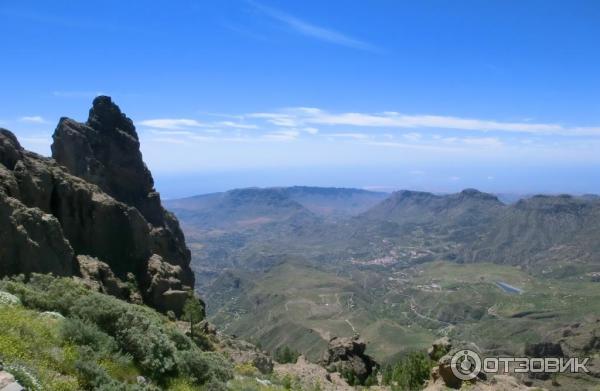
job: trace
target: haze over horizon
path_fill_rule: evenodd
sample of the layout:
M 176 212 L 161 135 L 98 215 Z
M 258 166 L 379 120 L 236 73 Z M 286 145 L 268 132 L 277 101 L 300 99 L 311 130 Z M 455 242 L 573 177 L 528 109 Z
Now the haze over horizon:
M 108 1 L 122 11 L 74 2 L 6 1 L 0 5 L 3 56 L 3 90 L 9 92 L 0 107 L 0 126 L 14 131 L 25 147 L 48 156 L 52 133 L 61 115 L 80 119 L 96 94 L 108 94 L 135 121 L 141 141 L 142 152 L 165 199 L 244 187 L 307 185 L 367 188 L 377 190 L 408 189 L 448 192 L 471 188 L 498 193 L 600 193 L 600 103 L 599 52 L 594 50 L 600 31 L 600 5 L 592 0 L 567 3 L 535 1 L 524 3 L 498 1 L 454 4 L 438 1 L 419 3 L 380 1 L 369 7 L 354 2 L 231 1 L 223 2 L 165 2 L 145 3 Z

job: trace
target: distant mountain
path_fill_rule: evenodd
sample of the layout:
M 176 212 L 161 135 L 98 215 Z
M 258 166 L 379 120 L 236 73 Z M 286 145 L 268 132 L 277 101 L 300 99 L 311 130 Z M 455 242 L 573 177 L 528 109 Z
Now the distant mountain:
M 322 216 L 343 217 L 357 215 L 366 211 L 388 197 L 389 193 L 379 192 L 375 192 L 361 189 L 347 188 L 317 187 L 295 186 L 279 189 L 285 194 L 305 207 L 314 213 Z
M 326 217 L 345 217 L 359 214 L 367 210 L 386 198 L 390 194 L 359 189 L 347 188 L 328 188 L 301 186 L 292 187 L 256 188 L 236 189 L 225 192 L 202 195 L 187 198 L 164 201 L 168 208 L 188 219 L 193 218 L 201 227 L 212 228 L 235 225 L 241 226 L 248 225 L 258 225 L 270 222 L 284 220 L 299 212 L 310 212 L 316 215 Z
M 495 194 L 501 202 L 505 203 L 506 204 L 513 204 L 517 202 L 522 199 L 527 198 L 531 196 L 531 194 L 511 193 L 495 193 Z
M 306 187 L 243 189 L 171 201 L 165 203 L 180 218 L 191 241 L 201 243 L 194 260 L 207 266 L 245 264 L 247 268 L 283 256 L 298 256 L 321 263 L 343 263 L 349 259 L 364 261 L 389 257 L 395 262 L 408 264 L 430 260 L 451 260 L 457 262 L 492 262 L 526 266 L 550 264 L 558 260 L 588 264 L 600 261 L 600 254 L 596 239 L 600 233 L 600 201 L 593 197 L 551 196 L 533 196 L 509 205 L 502 203 L 497 196 L 472 189 L 453 194 L 441 195 L 407 190 L 396 192 L 361 213 L 352 214 L 386 195 L 362 190 Z
M 281 189 L 273 189 L 248 188 L 233 190 L 221 193 L 216 193 L 169 201 L 165 202 L 166 206 L 191 225 L 197 228 L 208 229 L 242 229 L 251 228 L 270 223 L 275 223 L 302 216 L 308 217 L 312 214 L 308 209 L 292 199 Z
M 447 195 L 436 195 L 431 193 L 410 191 L 401 191 L 393 193 L 390 197 L 361 215 L 361 217 L 369 219 L 390 221 L 402 224 L 433 224 L 446 226 L 451 225 L 472 225 L 488 221 L 503 210 L 504 206 L 496 196 L 471 189 L 467 189 L 459 193 Z
M 526 266 L 532 263 L 541 263 L 549 265 L 557 265 L 572 262 L 579 263 L 600 262 L 600 243 L 597 239 L 600 235 L 600 200 L 566 195 L 553 196 L 540 195 L 524 199 L 507 208 L 493 220 L 479 241 L 473 245 L 465 259 L 476 261 L 482 260 Z
M 537 263 L 546 264 L 557 262 L 600 262 L 600 247 L 596 238 L 600 235 L 600 200 L 594 197 L 577 197 L 566 195 L 538 195 L 523 199 L 511 205 L 504 205 L 496 196 L 470 189 L 448 195 L 435 195 L 431 193 L 407 191 L 396 192 L 387 199 L 359 216 L 359 218 L 380 225 L 396 224 L 398 235 L 410 236 L 417 232 L 425 232 L 426 237 L 447 240 L 450 250 L 436 254 L 436 258 L 467 262 L 492 262 L 526 266 Z

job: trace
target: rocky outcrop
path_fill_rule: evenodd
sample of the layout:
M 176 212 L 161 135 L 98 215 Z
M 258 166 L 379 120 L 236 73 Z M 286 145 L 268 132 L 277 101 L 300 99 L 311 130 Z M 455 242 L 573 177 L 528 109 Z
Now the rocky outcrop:
M 219 348 L 229 357 L 231 361 L 237 365 L 244 364 L 250 364 L 259 370 L 262 374 L 268 374 L 272 372 L 274 367 L 273 360 L 264 352 L 259 349 L 254 345 L 245 341 L 233 338 L 220 334 L 220 338 Z
M 46 158 L 24 150 L 10 131 L 0 129 L 0 277 L 13 274 L 48 273 L 67 276 L 79 275 L 88 282 L 94 281 L 98 290 L 120 297 L 132 297 L 123 280 L 137 284 L 145 302 L 164 312 L 171 310 L 179 315 L 194 284 L 194 277 L 190 267 L 190 251 L 186 248 L 183 234 L 176 219 L 162 208 L 159 195 L 154 190 L 152 177 L 142 160 L 137 135 L 132 123 L 108 97 L 97 97 L 94 101 L 88 121 L 84 124 L 65 118 L 61 119 L 54 136 L 53 153 L 55 159 Z
M 142 158 L 138 136 L 132 121 L 124 115 L 108 96 L 100 96 L 95 98 L 86 123 L 80 123 L 68 118 L 61 118 L 53 136 L 52 155 L 57 162 L 65 167 L 73 174 L 99 186 L 102 190 L 116 199 L 140 210 L 146 219 L 153 224 L 161 224 L 161 213 L 149 213 L 149 208 L 153 212 L 160 211 L 160 200 L 154 190 L 152 177 Z
M 77 255 L 77 261 L 79 265 L 80 276 L 84 284 L 96 291 L 133 302 L 141 302 L 141 297 L 137 291 L 132 290 L 130 286 L 115 276 L 109 265 L 95 258 L 84 255 Z M 128 277 L 129 280 L 135 281 L 134 275 L 129 272 Z
M 86 123 L 80 123 L 68 118 L 61 118 L 53 136 L 52 154 L 56 162 L 66 167 L 70 173 L 98 186 L 106 193 L 118 201 L 136 208 L 150 225 L 151 246 L 154 252 L 187 270 L 185 285 L 192 283 L 189 265 L 191 255 L 185 244 L 184 236 L 176 219 L 162 207 L 159 193 L 155 191 L 153 178 L 142 158 L 138 136 L 132 121 L 122 113 L 119 107 L 107 95 L 95 98 Z
M 347 383 L 346 380 L 341 377 L 339 373 L 329 373 L 326 369 L 319 365 L 309 362 L 304 356 L 300 356 L 295 364 L 279 364 L 275 366 L 274 371 L 281 378 L 297 378 L 301 384 L 304 385 L 303 389 L 318 389 L 326 391 L 352 391 L 356 389 Z
M 184 272 L 180 266 L 171 264 L 165 261 L 161 256 L 154 254 L 149 259 L 147 263 L 145 272 L 142 278 L 142 284 L 144 287 L 144 296 L 149 298 L 150 300 L 159 311 L 166 312 L 171 310 L 176 314 L 181 314 L 186 300 L 190 297 L 190 290 L 189 286 L 185 286 L 182 281 L 187 280 Z
M 329 372 L 338 372 L 345 376 L 351 376 L 362 384 L 374 371 L 377 367 L 377 363 L 369 356 L 365 354 L 366 347 L 366 343 L 357 336 L 349 338 L 334 337 L 329 341 L 328 348 L 323 357 L 322 364 Z
M 31 205 L 24 204 L 19 198 L 22 194 L 19 178 L 14 170 L 21 169 L 23 160 L 26 154 L 12 133 L 4 129 L 0 129 L 0 239 L 4 245 L 0 245 L 0 276 L 19 273 L 43 272 L 42 273 L 52 272 L 58 275 L 72 275 L 75 270 L 74 255 L 73 250 L 69 243 L 64 237 L 60 222 L 53 215 Z

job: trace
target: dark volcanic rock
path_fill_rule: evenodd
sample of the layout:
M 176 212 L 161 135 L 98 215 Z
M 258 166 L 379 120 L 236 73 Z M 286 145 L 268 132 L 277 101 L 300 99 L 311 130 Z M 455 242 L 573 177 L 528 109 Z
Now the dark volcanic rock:
M 5 129 L 0 128 L 0 161 L 4 166 L 10 170 L 13 170 L 16 163 L 21 159 L 23 150 L 15 135 L 11 132 Z
M 109 265 L 95 258 L 83 255 L 79 255 L 77 258 L 81 277 L 85 284 L 94 290 L 120 298 L 125 300 L 129 300 L 132 293 L 129 288 L 128 285 L 115 276 Z
M 89 182 L 97 185 L 106 193 L 119 201 L 136 208 L 150 225 L 151 246 L 153 251 L 162 256 L 170 263 L 178 265 L 184 269 L 183 282 L 187 285 L 193 285 L 193 276 L 189 266 L 191 255 L 185 244 L 184 236 L 175 217 L 162 208 L 159 194 L 155 190 L 152 176 L 142 159 L 138 137 L 132 121 L 122 113 L 118 106 L 113 103 L 110 97 L 100 96 L 94 99 L 87 123 L 79 123 L 66 117 L 61 119 L 54 133 L 52 146 L 53 158 L 60 164 L 64 166 L 73 174 Z
M 54 159 L 60 164 L 65 166 L 71 173 L 99 186 L 105 192 L 120 201 L 137 208 L 150 223 L 155 224 L 162 224 L 160 201 L 154 190 L 153 178 L 142 159 L 138 137 L 132 121 L 124 115 L 108 96 L 100 96 L 95 98 L 86 123 L 79 123 L 69 118 L 61 118 L 53 136 L 52 153 Z
M 59 221 L 53 216 L 45 213 L 37 208 L 29 208 L 16 199 L 8 196 L 0 189 L 0 248 L 0 277 L 7 275 L 20 274 L 28 274 L 33 272 L 48 273 L 52 272 L 57 275 L 72 275 L 76 269 L 73 256 L 73 250 L 68 242 L 64 237 Z
M 148 297 L 157 309 L 163 312 L 171 310 L 177 314 L 181 314 L 186 300 L 190 297 L 190 287 L 183 285 L 182 281 L 187 279 L 181 267 L 167 263 L 158 255 L 154 254 L 147 262 L 145 275 L 142 278 L 142 285 L 145 287 L 144 296 Z
M 357 336 L 350 338 L 344 338 L 334 337 L 329 342 L 328 348 L 322 360 L 322 364 L 331 372 L 338 372 L 344 375 L 351 374 L 362 384 L 373 372 L 377 367 L 377 363 L 369 356 L 365 354 L 366 343 Z
M 171 310 L 179 314 L 194 285 L 194 277 L 189 265 L 191 256 L 177 220 L 161 206 L 159 194 L 154 191 L 152 176 L 144 164 L 139 148 L 139 142 L 133 124 L 108 97 L 96 97 L 87 124 L 82 124 L 63 117 L 56 130 L 52 148 L 56 161 L 24 150 L 11 132 L 0 128 L 0 276 L 38 272 L 62 275 L 81 275 L 87 282 L 94 281 L 99 290 L 119 297 L 132 298 L 123 281 L 134 276 L 145 302 L 164 312 Z

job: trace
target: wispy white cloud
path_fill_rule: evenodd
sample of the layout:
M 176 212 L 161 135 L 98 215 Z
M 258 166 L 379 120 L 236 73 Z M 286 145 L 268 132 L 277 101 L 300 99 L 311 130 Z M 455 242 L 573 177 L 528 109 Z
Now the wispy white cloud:
M 161 143 L 176 144 L 186 144 L 186 141 L 183 139 L 171 137 L 157 137 L 152 139 L 153 142 Z
M 300 124 L 299 119 L 295 118 L 298 116 L 292 114 L 278 113 L 266 113 L 260 112 L 258 113 L 254 113 L 248 114 L 248 117 L 253 118 L 263 119 L 272 124 L 277 126 L 288 127 L 298 127 Z
M 310 134 L 314 135 L 319 133 L 319 129 L 314 127 L 306 127 L 302 129 L 302 130 Z
M 149 131 L 153 134 L 159 135 L 174 136 L 189 136 L 194 135 L 194 132 L 189 131 L 185 130 L 160 130 L 152 129 Z
M 163 118 L 147 119 L 137 123 L 141 129 L 141 134 L 156 144 L 166 144 L 192 146 L 202 144 L 224 146 L 244 143 L 255 148 L 273 143 L 287 143 L 286 148 L 302 148 L 310 145 L 315 148 L 351 149 L 369 155 L 385 156 L 398 154 L 408 156 L 441 156 L 468 157 L 482 159 L 519 156 L 525 160 L 530 156 L 555 156 L 559 159 L 587 159 L 600 143 L 600 127 L 578 127 L 540 121 L 507 121 L 453 116 L 404 114 L 394 111 L 367 112 L 329 111 L 314 107 L 289 107 L 251 113 L 204 114 L 196 113 L 199 117 Z
M 235 128 L 240 129 L 257 129 L 258 127 L 257 125 L 251 124 L 246 124 L 230 121 L 220 121 L 215 124 L 215 125 L 223 127 Z
M 411 133 L 407 133 L 402 135 L 403 138 L 409 141 L 413 141 L 414 142 L 419 141 L 422 139 L 422 135 L 420 133 L 412 132 Z
M 291 141 L 295 140 L 299 137 L 300 133 L 299 131 L 295 130 L 280 130 L 276 131 L 270 132 L 262 136 L 265 140 L 280 141 Z
M 281 126 L 291 126 L 295 127 L 316 125 L 329 126 L 374 127 L 385 128 L 424 128 L 462 130 L 489 132 L 490 131 L 547 135 L 585 136 L 600 136 L 600 127 L 571 127 L 553 123 L 514 122 L 482 119 L 435 115 L 409 115 L 396 112 L 369 113 L 353 112 L 332 113 L 318 108 L 302 107 L 295 107 L 272 113 L 267 112 L 250 114 L 251 117 L 262 118 L 274 124 Z
M 416 143 L 397 141 L 391 141 L 387 140 L 383 141 L 377 140 L 367 140 L 364 144 L 377 147 L 383 147 L 403 149 L 407 150 L 439 152 L 451 152 L 449 151 L 458 152 L 465 151 L 465 149 L 458 146 L 454 146 L 445 144 L 435 143 Z
M 279 10 L 264 5 L 250 0 L 248 1 L 254 8 L 273 19 L 285 25 L 292 30 L 300 34 L 325 42 L 341 46 L 372 52 L 382 52 L 381 49 L 371 44 L 335 30 L 315 25 Z
M 195 119 L 183 118 L 161 118 L 157 119 L 147 119 L 139 122 L 136 124 L 156 129 L 175 130 L 179 130 L 195 128 L 206 128 L 212 130 L 220 128 L 251 129 L 257 129 L 258 125 L 231 121 L 227 121 L 207 122 L 208 123 L 201 122 Z
M 358 140 L 366 140 L 370 138 L 369 135 L 362 133 L 349 132 L 347 133 L 335 133 L 329 134 L 326 136 L 337 138 L 344 138 Z
M 464 144 L 472 146 L 491 147 L 500 147 L 504 145 L 504 144 L 500 139 L 492 137 L 467 137 L 460 140 Z
M 40 116 L 35 115 L 37 116 L 24 116 L 19 118 L 19 120 L 20 122 L 36 124 L 44 124 L 48 122 L 42 117 Z
M 138 122 L 141 125 L 153 128 L 162 129 L 182 129 L 192 127 L 200 127 L 205 126 L 196 120 L 192 119 L 181 118 L 177 119 L 169 118 L 164 118 L 162 119 L 151 119 Z

